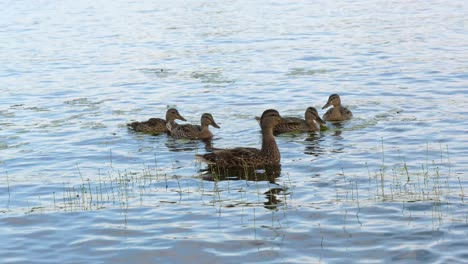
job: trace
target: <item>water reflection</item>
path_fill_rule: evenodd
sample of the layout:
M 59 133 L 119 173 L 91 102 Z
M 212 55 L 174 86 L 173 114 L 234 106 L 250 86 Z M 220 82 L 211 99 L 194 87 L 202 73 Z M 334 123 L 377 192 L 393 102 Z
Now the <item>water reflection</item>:
M 155 76 L 159 78 L 165 78 L 170 77 L 177 74 L 176 73 L 176 72 L 170 69 L 158 68 L 141 68 L 143 69 L 139 69 L 142 73 L 146 74 L 151 77 L 151 76 Z
M 330 134 L 324 133 L 310 133 L 306 139 L 305 138 L 305 143 L 304 154 L 313 156 L 317 157 L 327 152 L 327 150 L 334 153 L 342 153 L 344 149 L 343 139 L 341 127 L 342 129 L 344 124 L 340 123 L 334 123 L 334 126 L 338 129 L 329 130 Z M 326 142 L 326 136 L 331 136 L 334 141 L 332 146 L 327 146 L 323 147 L 322 144 Z
M 138 138 L 143 138 L 149 142 L 155 143 L 160 141 L 162 137 L 166 138 L 165 145 L 169 151 L 174 152 L 192 151 L 196 151 L 201 148 L 200 143 L 204 144 L 204 149 L 209 152 L 212 151 L 213 147 L 212 140 L 202 140 L 180 139 L 175 139 L 169 135 L 170 134 L 165 132 L 157 133 L 153 133 L 137 132 L 131 129 L 128 129 L 129 133 L 134 134 Z
M 266 201 L 264 203 L 264 208 L 271 210 L 275 210 L 283 203 L 282 200 L 277 198 L 277 195 L 285 192 L 287 190 L 283 187 L 275 184 L 276 180 L 281 174 L 281 166 L 270 166 L 265 168 L 257 169 L 245 167 L 246 168 L 222 168 L 210 165 L 205 169 L 201 169 L 202 175 L 202 179 L 208 181 L 215 181 L 242 180 L 259 182 L 260 181 L 265 181 L 275 185 L 264 193 Z
M 308 155 L 312 155 L 317 157 L 325 152 L 324 148 L 320 146 L 320 143 L 324 141 L 323 136 L 322 134 L 318 133 L 310 133 L 306 139 L 305 138 L 306 143 L 304 151 L 304 154 Z
M 346 122 L 327 122 L 329 129 L 325 135 L 330 135 L 333 140 L 333 145 L 331 146 L 326 146 L 325 148 L 334 153 L 342 153 L 344 149 L 344 143 L 343 141 L 344 139 L 342 135 L 345 126 L 344 123 Z M 320 139 L 320 141 L 325 141 L 324 139 Z
M 132 129 L 127 127 L 128 133 L 131 134 L 139 136 L 148 136 L 146 135 L 153 136 L 157 136 L 170 135 L 166 132 L 145 132 L 135 131 Z
M 268 201 L 264 202 L 264 207 L 267 209 L 274 210 L 278 209 L 278 206 L 283 204 L 282 200 L 278 199 L 277 196 L 278 195 L 285 195 L 285 193 L 287 189 L 282 187 L 275 187 L 277 188 L 272 188 L 270 189 L 264 193 L 266 197 L 267 200 Z
M 203 144 L 205 151 L 209 152 L 213 149 L 213 145 L 211 140 L 196 140 L 180 139 L 176 139 L 169 137 L 165 144 L 168 150 L 173 152 L 194 151 L 199 151 L 201 147 L 200 143 L 201 144 Z
M 275 183 L 276 179 L 281 175 L 281 166 L 270 166 L 262 168 L 253 168 L 249 167 L 237 168 L 221 168 L 214 165 L 208 165 L 208 167 L 199 171 L 203 173 L 203 180 L 212 181 L 238 180 L 255 181 L 266 181 L 270 183 Z
M 343 122 L 331 122 L 331 123 L 333 127 L 333 133 L 332 135 L 338 139 L 344 139 L 341 136 L 344 126 Z

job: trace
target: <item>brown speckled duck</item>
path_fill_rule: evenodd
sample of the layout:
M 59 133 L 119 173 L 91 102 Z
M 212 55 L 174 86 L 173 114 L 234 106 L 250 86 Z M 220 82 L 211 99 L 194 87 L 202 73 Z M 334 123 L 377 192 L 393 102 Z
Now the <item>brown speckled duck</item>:
M 137 132 L 156 133 L 162 133 L 169 132 L 168 127 L 167 129 L 167 124 L 172 124 L 172 127 L 177 127 L 177 123 L 174 121 L 177 119 L 184 121 L 186 121 L 186 119 L 182 117 L 176 109 L 171 108 L 166 111 L 166 119 L 156 118 L 150 118 L 149 120 L 141 122 L 134 122 L 126 125 L 130 128 Z
M 175 138 L 196 139 L 202 139 L 206 140 L 210 139 L 214 136 L 209 129 L 209 125 L 210 125 L 216 128 L 220 128 L 215 121 L 212 115 L 208 113 L 204 113 L 201 117 L 201 125 L 192 125 L 190 124 L 178 125 L 174 127 L 169 122 L 167 126 L 170 132 L 170 135 Z
M 300 118 L 294 117 L 284 117 L 281 123 L 275 126 L 273 132 L 276 134 L 292 132 L 309 132 L 320 131 L 322 126 L 326 123 L 321 119 L 317 111 L 314 107 L 308 107 L 305 112 L 305 120 Z
M 268 109 L 263 112 L 260 120 L 262 132 L 262 148 L 260 149 L 255 148 L 241 147 L 230 149 L 225 149 L 215 150 L 211 153 L 200 155 L 196 155 L 196 159 L 211 165 L 214 165 L 218 167 L 228 168 L 274 166 L 279 166 L 281 156 L 276 143 L 273 132 L 273 128 L 283 120 L 277 111 L 273 109 Z
M 342 121 L 350 119 L 353 115 L 352 112 L 345 107 L 341 106 L 341 100 L 338 94 L 331 94 L 327 102 L 322 108 L 323 110 L 331 105 L 334 107 L 330 109 L 323 115 L 323 120 L 328 121 Z

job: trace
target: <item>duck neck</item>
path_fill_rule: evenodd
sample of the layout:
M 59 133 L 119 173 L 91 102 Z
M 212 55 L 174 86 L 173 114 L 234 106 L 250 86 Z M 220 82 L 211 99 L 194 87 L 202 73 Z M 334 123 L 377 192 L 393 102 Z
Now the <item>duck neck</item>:
M 168 123 L 172 125 L 176 124 L 175 121 L 175 119 L 170 118 L 166 118 L 166 125 Z
M 262 129 L 262 147 L 261 151 L 265 154 L 274 156 L 278 156 L 280 155 L 275 139 L 273 132 L 273 127 L 269 127 L 265 129 Z
M 209 126 L 205 124 L 203 124 L 202 123 L 200 132 L 199 137 L 205 139 L 209 139 L 213 137 L 213 135 L 209 129 Z
M 307 126 L 312 130 L 319 130 L 320 128 L 320 126 L 316 120 L 312 119 L 306 119 Z
M 202 133 L 206 133 L 210 132 L 209 129 L 209 125 L 203 124 L 201 124 L 201 131 Z

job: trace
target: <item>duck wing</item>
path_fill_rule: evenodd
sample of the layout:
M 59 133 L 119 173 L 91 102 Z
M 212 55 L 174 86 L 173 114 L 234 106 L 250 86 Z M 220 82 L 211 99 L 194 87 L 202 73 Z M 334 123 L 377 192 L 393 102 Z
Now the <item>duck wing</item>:
M 304 131 L 308 130 L 307 124 L 306 123 L 304 119 L 293 117 L 286 117 L 282 119 L 282 123 L 279 124 L 274 127 L 274 134 L 283 133 L 298 131 Z
M 171 130 L 171 135 L 176 138 L 196 139 L 198 138 L 200 134 L 202 129 L 200 125 L 193 125 L 188 124 L 184 125 L 179 125 L 172 129 Z
M 341 106 L 343 107 L 340 107 L 340 109 L 341 115 L 347 119 L 351 118 L 353 115 L 351 111 L 345 107 Z
M 238 148 L 218 150 L 215 150 L 211 153 L 206 154 L 202 155 L 196 155 L 197 159 L 203 162 L 221 167 L 246 167 L 255 166 L 263 163 L 263 155 L 260 150 L 255 148 L 240 147 Z
M 166 122 L 164 119 L 158 118 L 150 118 L 149 120 L 141 122 L 133 122 L 129 124 L 127 124 L 127 126 L 137 132 L 151 132 L 155 133 L 166 132 L 168 131 L 166 127 Z

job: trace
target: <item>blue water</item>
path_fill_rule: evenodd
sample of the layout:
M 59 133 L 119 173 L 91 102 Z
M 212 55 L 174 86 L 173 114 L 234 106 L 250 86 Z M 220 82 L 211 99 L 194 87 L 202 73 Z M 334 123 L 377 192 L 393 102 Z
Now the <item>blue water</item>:
M 122 1 L 9 1 L 0 3 L 0 92 L 0 256 L 2 263 L 94 262 L 221 263 L 341 263 L 346 262 L 463 263 L 468 261 L 468 196 L 468 130 L 468 47 L 468 4 L 463 1 L 444 3 L 433 1 L 394 1 L 390 2 L 318 1 L 312 3 L 292 1 Z M 283 158 L 281 172 L 272 179 L 261 172 L 244 178 L 228 177 L 217 178 L 205 171 L 206 166 L 195 161 L 194 154 L 206 152 L 204 143 L 136 133 L 127 130 L 126 123 L 164 116 L 167 107 L 176 107 L 189 123 L 198 123 L 202 113 L 211 112 L 221 129 L 213 129 L 215 147 L 260 146 L 259 128 L 254 118 L 268 108 L 275 108 L 284 116 L 301 116 L 309 105 L 320 110 L 331 93 L 339 93 L 345 106 L 353 111 L 354 118 L 320 133 L 284 135 L 276 138 Z

